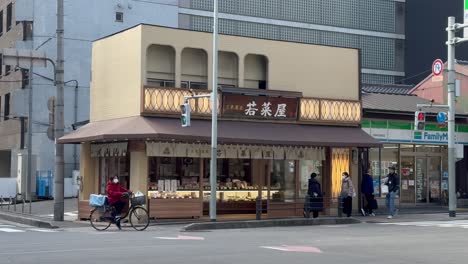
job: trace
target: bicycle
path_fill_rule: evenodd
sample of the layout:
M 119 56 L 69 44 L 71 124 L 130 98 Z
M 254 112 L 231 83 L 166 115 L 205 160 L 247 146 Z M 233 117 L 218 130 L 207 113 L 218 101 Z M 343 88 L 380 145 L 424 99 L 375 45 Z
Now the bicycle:
M 134 229 L 138 231 L 142 231 L 146 229 L 149 225 L 149 214 L 147 210 L 143 206 L 146 202 L 146 196 L 135 197 L 133 193 L 129 198 L 130 202 L 130 206 L 127 212 L 120 218 L 123 219 L 129 217 L 129 223 Z M 111 224 L 115 223 L 114 218 L 115 208 L 111 205 L 105 205 L 100 207 L 95 207 L 90 213 L 90 222 L 93 228 L 99 231 L 103 231 L 109 228 Z

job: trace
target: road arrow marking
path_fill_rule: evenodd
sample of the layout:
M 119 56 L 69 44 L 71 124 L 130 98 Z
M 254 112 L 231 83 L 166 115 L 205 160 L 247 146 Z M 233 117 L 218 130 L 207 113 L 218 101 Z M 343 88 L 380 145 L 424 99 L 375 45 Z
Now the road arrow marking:
M 202 237 L 188 236 L 182 236 L 180 235 L 176 237 L 155 237 L 156 239 L 167 240 L 192 240 L 201 241 L 206 239 Z
M 301 246 L 290 246 L 285 245 L 281 246 L 263 246 L 260 248 L 275 250 L 279 251 L 292 252 L 311 253 L 323 253 L 321 250 L 315 247 Z

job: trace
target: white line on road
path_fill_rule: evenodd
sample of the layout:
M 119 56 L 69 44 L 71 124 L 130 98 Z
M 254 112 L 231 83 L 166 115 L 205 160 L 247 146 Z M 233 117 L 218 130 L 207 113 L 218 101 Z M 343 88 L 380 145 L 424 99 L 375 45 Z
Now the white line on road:
M 180 236 L 180 235 L 176 237 L 155 237 L 156 239 L 167 240 L 195 240 L 200 241 L 204 240 L 204 237 L 185 236 Z
M 7 227 L 15 227 L 12 225 L 0 225 L 0 228 Z
M 9 228 L 0 228 L 0 232 L 15 233 L 24 232 L 26 231 L 20 230 Z
M 43 229 L 37 229 L 31 228 L 33 229 L 28 229 L 28 231 L 42 232 L 47 233 L 54 233 L 58 232 L 57 230 Z

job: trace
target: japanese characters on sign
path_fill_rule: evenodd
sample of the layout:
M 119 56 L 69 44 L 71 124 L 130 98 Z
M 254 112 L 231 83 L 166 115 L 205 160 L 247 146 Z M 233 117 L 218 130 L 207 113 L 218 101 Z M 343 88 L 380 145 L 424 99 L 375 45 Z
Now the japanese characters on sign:
M 252 119 L 259 119 L 278 120 L 287 119 L 289 120 L 298 118 L 297 117 L 298 98 L 269 97 L 265 96 L 256 96 L 232 94 L 224 94 L 223 116 L 242 117 Z

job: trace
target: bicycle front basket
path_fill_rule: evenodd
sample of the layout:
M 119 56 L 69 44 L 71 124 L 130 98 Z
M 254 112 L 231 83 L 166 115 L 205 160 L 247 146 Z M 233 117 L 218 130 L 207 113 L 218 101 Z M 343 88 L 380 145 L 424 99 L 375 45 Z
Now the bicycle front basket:
M 131 200 L 132 205 L 136 206 L 138 205 L 142 205 L 146 204 L 146 196 L 139 196 L 137 197 L 133 197 Z

